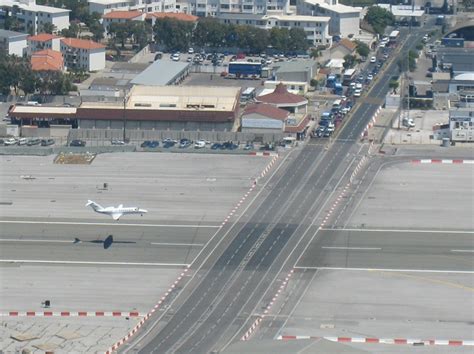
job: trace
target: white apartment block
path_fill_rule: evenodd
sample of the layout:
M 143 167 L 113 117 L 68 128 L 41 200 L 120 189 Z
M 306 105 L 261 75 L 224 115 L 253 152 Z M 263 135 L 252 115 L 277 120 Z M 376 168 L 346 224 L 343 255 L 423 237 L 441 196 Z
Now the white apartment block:
M 69 16 L 70 10 L 41 5 L 37 5 L 35 0 L 1 0 L 0 17 L 5 17 L 5 8 L 9 12 L 10 16 L 15 16 L 23 26 L 22 31 L 34 34 L 42 31 L 44 24 L 49 23 L 55 26 L 55 32 L 59 32 L 63 29 L 69 28 Z
M 359 33 L 360 23 L 361 9 L 359 8 L 344 5 L 338 3 L 338 0 L 297 0 L 297 4 L 296 6 L 298 15 L 317 16 L 326 16 L 330 17 L 329 28 L 329 34 L 332 36 L 348 37 L 351 35 L 356 35 Z
M 39 51 L 48 49 L 56 51 L 60 51 L 60 45 L 61 37 L 54 35 L 46 33 L 41 33 L 27 38 L 28 42 L 28 54 Z
M 208 16 L 219 17 L 225 14 L 258 14 L 263 15 L 271 13 L 277 13 L 281 14 L 290 12 L 289 7 L 289 0 L 188 0 L 188 12 L 194 15 L 202 17 Z
M 99 14 L 104 15 L 112 11 L 130 11 L 137 10 L 145 13 L 154 12 L 175 12 L 175 7 L 176 0 L 88 0 L 89 6 L 89 13 L 98 12 Z
M 5 51 L 6 54 L 11 55 L 15 55 L 21 57 L 26 54 L 27 42 L 27 34 L 1 29 L 0 30 L 0 51 Z
M 291 29 L 292 28 L 302 28 L 306 34 L 308 41 L 314 46 L 323 45 L 332 46 L 332 39 L 328 32 L 330 17 L 314 16 L 284 15 L 269 14 L 265 15 L 231 14 L 221 14 L 219 17 L 219 21 L 226 24 L 249 25 L 269 30 L 274 27 Z
M 73 38 L 62 38 L 61 43 L 60 50 L 63 55 L 65 67 L 69 70 L 76 69 L 83 69 L 87 71 L 95 71 L 105 69 L 105 46 L 101 44 L 88 40 Z

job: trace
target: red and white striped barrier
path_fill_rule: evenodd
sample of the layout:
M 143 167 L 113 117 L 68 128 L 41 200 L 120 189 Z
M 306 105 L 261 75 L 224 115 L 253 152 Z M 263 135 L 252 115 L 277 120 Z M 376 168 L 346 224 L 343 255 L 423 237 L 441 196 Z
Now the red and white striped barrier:
M 421 345 L 427 345 L 431 346 L 433 345 L 456 346 L 474 346 L 474 340 L 449 340 L 429 339 L 430 340 L 421 339 L 390 338 L 357 337 L 331 337 L 333 336 L 325 337 L 305 336 L 283 335 L 277 336 L 277 340 L 293 340 L 316 339 L 324 339 L 335 342 L 358 343 L 387 344 L 412 345 L 418 344 Z
M 185 268 L 178 277 L 163 296 L 161 298 L 155 306 L 146 314 L 144 316 L 132 330 L 124 337 L 111 346 L 105 353 L 107 354 L 111 354 L 137 333 L 138 331 L 152 315 L 155 312 L 159 309 L 168 296 L 173 290 L 176 286 L 183 278 L 187 272 L 188 272 L 189 268 Z
M 255 156 L 278 156 L 278 153 L 274 152 L 249 152 L 248 155 Z
M 374 114 L 372 118 L 367 125 L 361 134 L 361 139 L 364 139 L 368 134 L 369 129 L 370 129 L 375 125 L 377 117 L 381 110 L 381 107 L 379 106 Z
M 0 312 L 0 317 L 144 317 L 147 313 L 142 313 L 135 311 L 128 312 L 118 311 L 10 311 L 8 312 Z
M 417 160 L 412 160 L 412 163 L 419 164 L 474 164 L 474 160 L 454 159 L 415 159 Z
M 280 294 L 289 282 L 290 278 L 294 272 L 293 268 L 285 278 L 285 279 L 282 283 L 274 296 L 270 302 L 266 307 L 263 315 L 258 317 L 253 323 L 251 326 L 245 333 L 241 338 L 241 341 L 245 341 L 249 339 L 251 335 L 256 329 L 265 316 L 266 316 L 271 309 L 273 305 L 277 300 Z

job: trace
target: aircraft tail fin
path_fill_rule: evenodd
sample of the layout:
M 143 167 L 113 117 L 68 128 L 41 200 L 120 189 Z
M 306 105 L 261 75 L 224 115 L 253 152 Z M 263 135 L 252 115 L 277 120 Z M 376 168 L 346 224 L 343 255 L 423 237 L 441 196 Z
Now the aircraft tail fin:
M 100 205 L 91 200 L 88 200 L 87 204 L 84 206 L 88 207 L 86 206 L 91 206 L 92 209 L 96 211 L 104 208 Z

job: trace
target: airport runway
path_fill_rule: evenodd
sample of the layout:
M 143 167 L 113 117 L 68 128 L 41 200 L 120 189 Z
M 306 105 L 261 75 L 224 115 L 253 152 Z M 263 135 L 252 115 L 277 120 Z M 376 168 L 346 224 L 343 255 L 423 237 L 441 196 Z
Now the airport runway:
M 242 228 L 229 230 L 232 234 L 225 236 L 233 241 L 220 253 L 216 252 L 204 262 L 203 269 L 210 270 L 200 272 L 190 294 L 183 295 L 175 305 L 173 315 L 164 320 L 155 328 L 145 328 L 148 338 L 134 346 L 126 348 L 132 351 L 138 350 L 143 353 L 162 353 L 167 352 L 190 353 L 202 353 L 220 349 L 229 341 L 239 339 L 233 337 L 240 329 L 242 318 L 248 319 L 248 309 L 254 309 L 276 276 L 292 250 L 305 235 L 309 215 L 315 216 L 324 205 L 350 161 L 350 157 L 357 149 L 355 143 L 379 105 L 372 103 L 363 103 L 355 111 L 352 118 L 343 128 L 337 140 L 326 153 L 321 146 L 309 145 L 305 146 L 299 155 L 295 156 L 280 179 L 274 183 L 271 191 L 265 200 L 256 208 Z M 372 89 L 373 96 L 382 102 L 383 95 L 387 92 L 389 78 L 397 72 L 397 64 L 393 62 Z M 408 44 L 413 46 L 414 40 Z
M 170 225 L 148 224 L 142 225 L 126 223 L 125 219 L 118 223 L 96 223 L 55 221 L 47 222 L 41 222 L 28 220 L 22 221 L 14 221 L 0 220 L 0 262 L 16 262 L 50 264 L 60 263 L 67 264 L 92 264 L 160 266 L 182 266 L 190 264 L 198 253 L 215 232 L 217 228 L 213 225 Z
M 296 265 L 296 268 L 307 268 L 312 269 L 325 268 L 342 269 L 347 268 L 401 270 L 412 270 L 466 272 L 474 272 L 474 234 L 470 232 L 411 231 L 407 230 L 357 230 L 322 230 L 309 246 Z

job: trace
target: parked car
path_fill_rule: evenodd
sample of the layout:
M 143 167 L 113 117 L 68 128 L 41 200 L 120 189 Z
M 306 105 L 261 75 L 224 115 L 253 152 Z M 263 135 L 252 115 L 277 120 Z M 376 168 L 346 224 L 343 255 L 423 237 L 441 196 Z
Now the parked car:
M 41 143 L 41 139 L 37 138 L 32 138 L 28 140 L 27 143 L 28 146 L 39 145 Z
M 20 140 L 19 138 L 17 142 L 18 144 L 19 145 L 26 145 L 28 141 L 28 139 L 24 138 L 20 138 Z
M 17 140 L 14 138 L 9 138 L 5 140 L 4 141 L 4 145 L 7 146 L 17 145 Z
M 188 139 L 181 139 L 180 141 L 179 148 L 186 148 L 190 146 L 192 144 L 190 140 Z
M 71 140 L 70 146 L 73 147 L 82 147 L 86 146 L 86 142 L 82 140 L 73 140 L 72 142 Z
M 250 150 L 254 149 L 254 145 L 252 143 L 248 143 L 244 146 L 243 150 Z
M 372 56 L 370 59 L 370 63 L 376 63 L 377 60 L 375 56 Z
M 197 140 L 194 145 L 194 148 L 197 149 L 205 148 L 206 144 L 206 141 L 202 140 Z
M 193 48 L 189 48 L 188 50 L 188 54 L 194 54 L 194 49 Z
M 163 148 L 170 148 L 174 146 L 175 144 L 175 142 L 173 141 L 164 141 L 163 144 Z
M 148 146 L 150 148 L 157 148 L 159 146 L 159 142 L 154 140 L 153 141 L 152 140 Z
M 41 146 L 48 146 L 53 145 L 55 144 L 55 140 L 53 139 L 45 139 L 41 140 Z
M 221 148 L 222 144 L 218 143 L 215 143 L 211 145 L 211 149 L 213 150 L 217 150 Z
M 142 148 L 146 148 L 150 146 L 151 142 L 152 141 L 147 140 L 145 141 L 140 145 Z
M 112 140 L 111 143 L 113 145 L 125 145 L 125 142 L 121 140 Z

